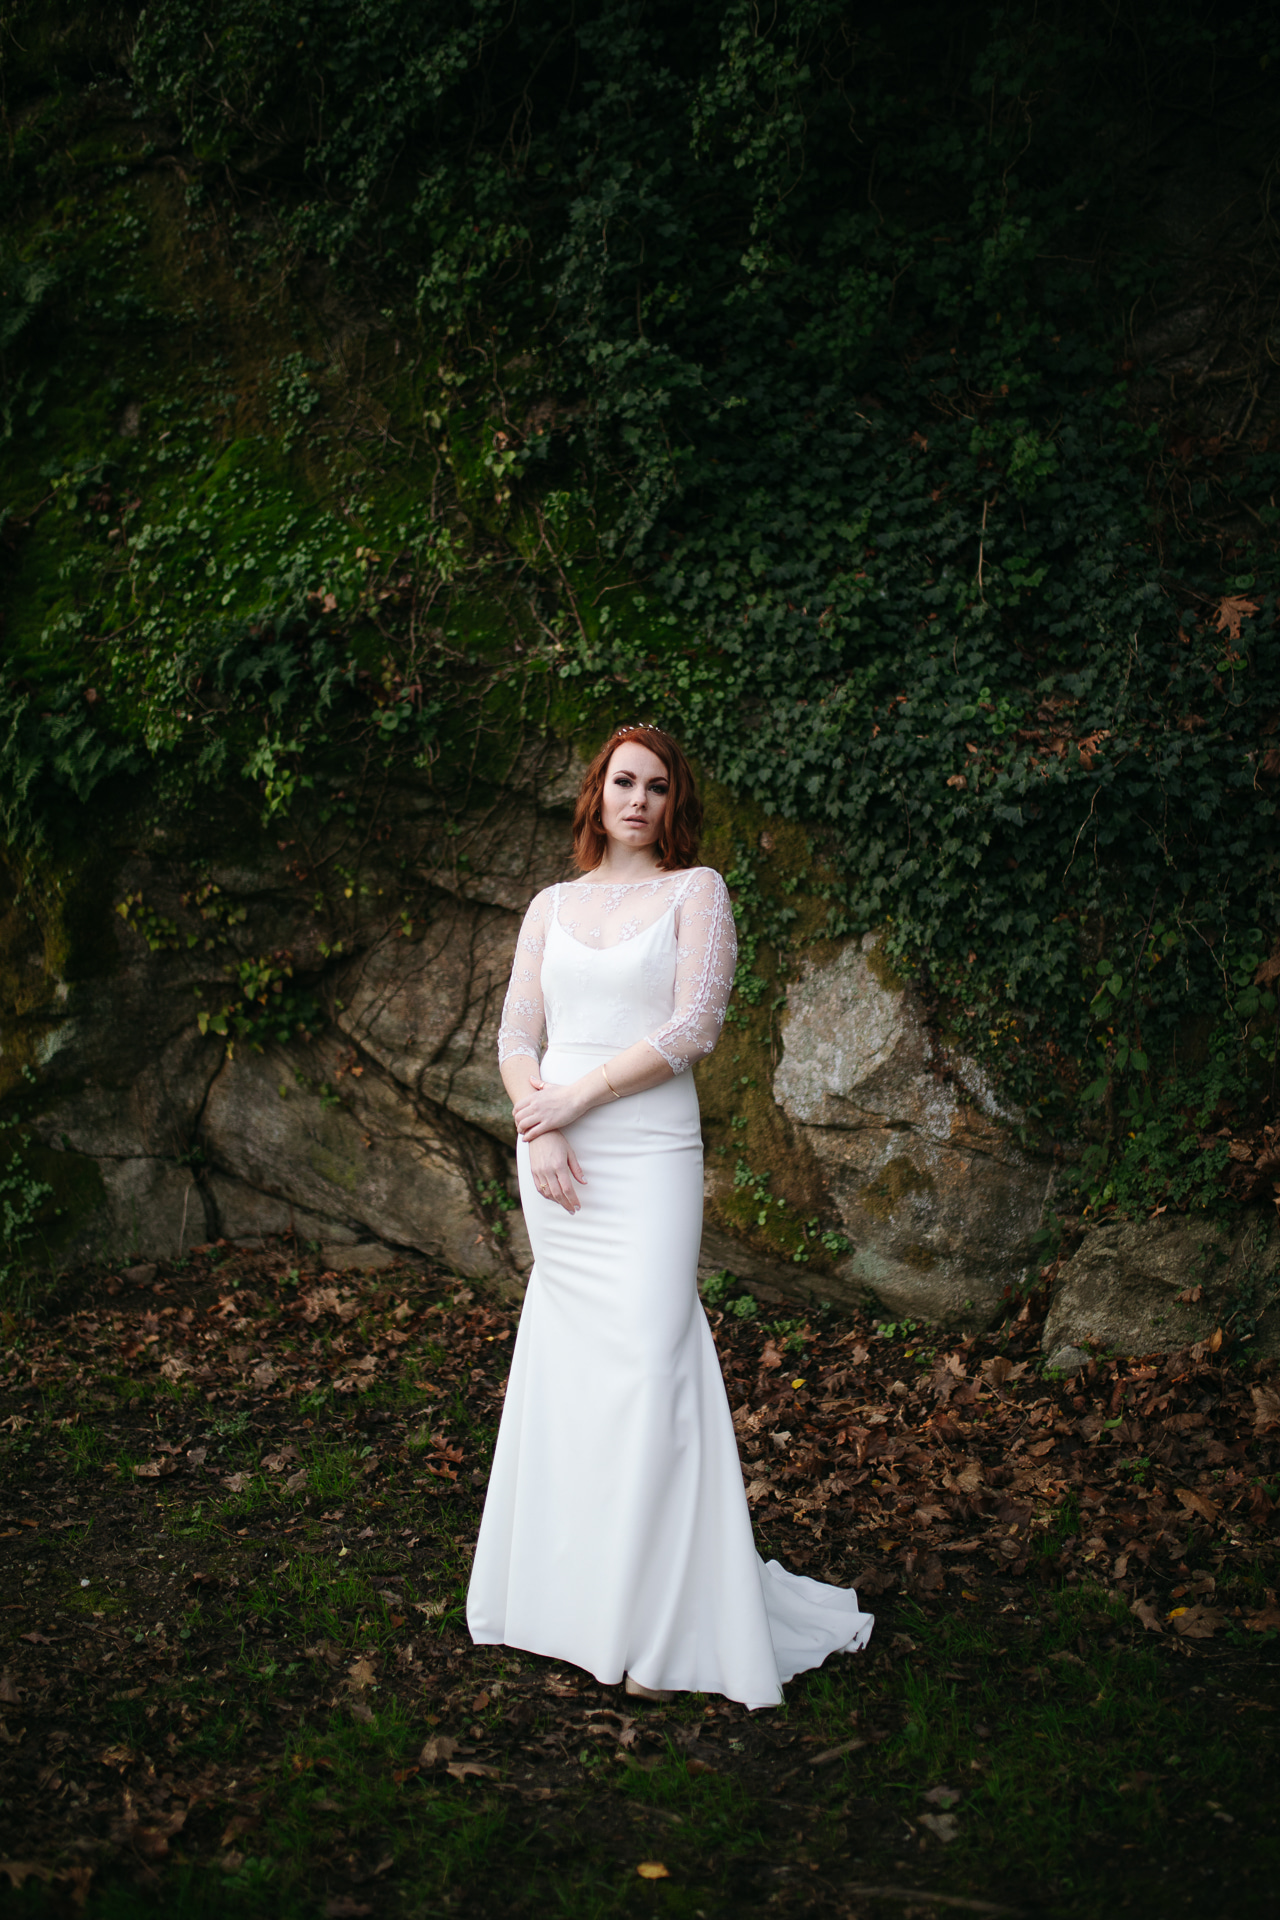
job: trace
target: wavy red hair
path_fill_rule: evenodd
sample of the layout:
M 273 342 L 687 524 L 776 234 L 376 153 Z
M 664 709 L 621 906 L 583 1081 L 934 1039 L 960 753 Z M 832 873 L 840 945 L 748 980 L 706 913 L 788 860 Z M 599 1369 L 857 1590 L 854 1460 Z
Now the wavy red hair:
M 639 725 L 618 728 L 599 750 L 586 770 L 578 795 L 573 820 L 574 860 L 580 871 L 590 872 L 600 864 L 608 844 L 602 821 L 601 801 L 608 768 L 615 751 L 635 740 L 660 758 L 668 774 L 669 789 L 656 844 L 660 870 L 683 870 L 697 864 L 703 813 L 692 769 L 684 751 L 673 737 L 656 727 Z

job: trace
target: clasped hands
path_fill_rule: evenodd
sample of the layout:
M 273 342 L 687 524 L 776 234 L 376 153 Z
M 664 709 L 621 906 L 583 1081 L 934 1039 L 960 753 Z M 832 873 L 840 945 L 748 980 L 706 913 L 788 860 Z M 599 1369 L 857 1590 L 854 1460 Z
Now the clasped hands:
M 513 1115 L 519 1135 L 529 1144 L 531 1177 L 539 1194 L 565 1208 L 571 1215 L 580 1210 L 581 1202 L 574 1183 L 587 1184 L 579 1163 L 562 1130 L 587 1112 L 588 1104 L 572 1085 L 548 1084 L 531 1077 L 526 1094 L 513 1106 Z
M 527 1093 L 513 1107 L 513 1116 L 518 1133 L 527 1142 L 531 1143 L 549 1132 L 562 1130 L 583 1116 L 590 1104 L 575 1084 L 548 1084 L 533 1076 L 529 1082 Z

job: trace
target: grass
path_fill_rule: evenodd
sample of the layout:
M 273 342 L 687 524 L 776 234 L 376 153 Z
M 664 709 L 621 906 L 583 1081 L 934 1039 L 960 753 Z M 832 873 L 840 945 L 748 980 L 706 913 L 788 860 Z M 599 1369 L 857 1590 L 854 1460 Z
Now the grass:
M 236 1368 L 191 1402 L 120 1390 L 89 1397 L 74 1369 L 24 1388 L 41 1355 L 38 1330 L 27 1328 L 10 1409 L 26 1423 L 0 1435 L 4 1497 L 36 1525 L 4 1540 L 0 1669 L 16 1676 L 21 1705 L 1 1707 L 0 1826 L 16 1835 L 12 1858 L 51 1861 L 58 1878 L 0 1889 L 4 1910 L 41 1920 L 384 1915 L 390 1920 L 514 1920 L 550 1914 L 572 1920 L 718 1920 L 945 1916 L 937 1900 L 986 1901 L 1047 1920 L 1270 1915 L 1280 1850 L 1271 1792 L 1280 1635 L 1228 1627 L 1206 1645 L 1145 1632 L 1115 1587 L 1061 1570 L 1082 1523 L 1073 1491 L 1045 1514 L 1024 1574 L 987 1573 L 963 1556 L 940 1591 L 878 1597 L 872 1646 L 790 1683 L 785 1706 L 759 1715 L 702 1695 L 642 1704 L 552 1661 L 469 1645 L 462 1612 L 505 1351 L 484 1305 L 418 1315 L 430 1332 L 403 1372 L 363 1395 L 250 1393 Z M 1262 1605 L 1273 1577 L 1265 1554 L 1250 1567 L 1218 1567 L 1218 1594 Z M 288 1336 L 293 1286 L 256 1306 L 260 1339 Z M 204 1461 L 156 1481 L 135 1473 L 164 1450 Z M 762 1547 L 790 1558 L 806 1538 L 779 1517 Z M 1179 1532 L 1175 1545 L 1194 1571 L 1220 1550 Z M 362 1315 L 371 1342 L 380 1330 L 375 1294 Z M 276 1472 L 261 1464 L 288 1445 L 295 1454 Z

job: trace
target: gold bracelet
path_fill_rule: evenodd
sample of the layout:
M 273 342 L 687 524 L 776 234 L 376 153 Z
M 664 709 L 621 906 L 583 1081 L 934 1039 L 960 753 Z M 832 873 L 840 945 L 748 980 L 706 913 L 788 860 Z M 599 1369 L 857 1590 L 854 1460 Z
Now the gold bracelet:
M 600 1068 L 606 1087 L 616 1101 L 622 1097 L 613 1087 L 610 1081 L 603 1065 Z

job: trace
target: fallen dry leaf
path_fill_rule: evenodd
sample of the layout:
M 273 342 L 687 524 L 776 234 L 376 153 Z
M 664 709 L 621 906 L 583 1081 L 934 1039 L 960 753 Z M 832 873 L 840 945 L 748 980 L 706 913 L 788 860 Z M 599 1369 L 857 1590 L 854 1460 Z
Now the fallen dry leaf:
M 1254 1428 L 1260 1434 L 1272 1428 L 1280 1427 L 1280 1392 L 1269 1386 L 1254 1386 L 1250 1390 L 1254 1406 Z
M 15 1890 L 20 1889 L 28 1878 L 36 1878 L 46 1883 L 50 1882 L 53 1876 L 51 1870 L 33 1861 L 0 1860 L 0 1873 L 6 1876 Z
M 636 1871 L 639 1877 L 649 1880 L 665 1879 L 670 1877 L 669 1871 L 663 1863 L 655 1861 L 646 1861 L 638 1864 Z
M 863 1747 L 867 1742 L 862 1738 L 854 1738 L 835 1747 L 823 1751 L 809 1760 L 808 1765 L 812 1768 L 823 1767 Z
M 1210 1638 L 1224 1621 L 1225 1616 L 1222 1611 L 1196 1604 L 1188 1607 L 1179 1607 L 1172 1610 L 1169 1617 L 1176 1633 L 1185 1638 L 1198 1640 Z
M 1207 1497 L 1195 1491 L 1181 1488 L 1175 1490 L 1175 1497 L 1186 1510 L 1196 1512 L 1211 1524 L 1216 1522 L 1218 1515 L 1218 1509 Z
M 1145 1629 L 1157 1632 L 1163 1631 L 1163 1624 L 1150 1600 L 1136 1597 L 1130 1607 L 1130 1611 L 1140 1622 Z
M 1215 619 L 1217 633 L 1224 634 L 1233 642 L 1241 637 L 1243 620 L 1258 611 L 1258 603 L 1239 595 L 1229 595 L 1220 597 Z
M 428 1739 L 424 1744 L 419 1755 L 419 1766 L 432 1768 L 450 1760 L 457 1749 L 458 1742 L 449 1735 L 435 1735 Z
M 958 1837 L 958 1825 L 956 1817 L 949 1813 L 925 1813 L 918 1816 L 918 1824 L 928 1830 L 944 1845 L 949 1844 Z
M 449 1776 L 459 1780 L 464 1780 L 469 1777 L 495 1779 L 499 1778 L 499 1770 L 495 1767 L 471 1760 L 449 1761 L 446 1769 Z
M 0 1703 L 10 1705 L 21 1705 L 22 1696 L 17 1684 L 10 1674 L 6 1671 L 0 1675 Z

